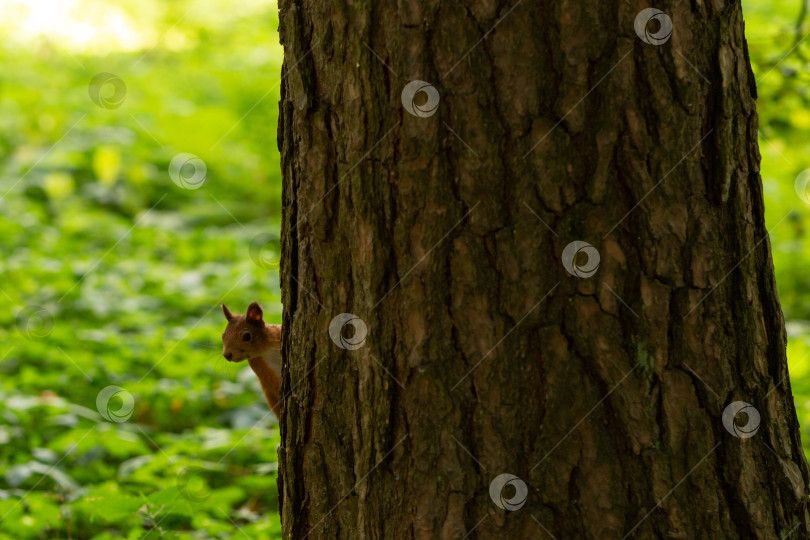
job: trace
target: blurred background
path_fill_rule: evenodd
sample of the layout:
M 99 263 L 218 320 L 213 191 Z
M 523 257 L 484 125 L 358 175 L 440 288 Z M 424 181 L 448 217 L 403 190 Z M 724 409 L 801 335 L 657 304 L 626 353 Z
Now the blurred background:
M 280 175 L 276 136 L 282 51 L 277 37 L 277 4 L 269 0 L 208 0 L 186 1 L 136 0 L 0 0 L 0 165 L 0 467 L 0 538 L 205 538 L 220 537 L 281 538 L 277 509 L 276 467 L 277 425 L 247 364 L 228 364 L 221 356 L 221 334 L 225 325 L 219 302 L 242 314 L 251 300 L 261 301 L 268 322 L 281 323 L 278 275 L 278 229 L 280 205 Z M 191 153 L 203 161 L 182 157 L 169 172 L 173 157 Z M 101 390 L 109 386 L 121 387 L 100 397 Z
M 261 301 L 267 321 L 281 323 L 278 289 L 278 230 L 280 207 L 280 175 L 276 136 L 282 50 L 278 43 L 276 4 L 271 0 L 152 0 L 0 0 L 0 175 L 0 521 L 0 539 L 43 538 L 281 538 L 276 495 L 277 426 L 248 367 L 226 363 L 219 353 L 224 322 L 218 303 L 242 313 L 251 300 Z M 793 185 L 800 172 L 810 167 L 810 43 L 804 0 L 778 1 L 743 1 L 749 47 L 758 86 L 763 183 L 780 299 L 787 321 L 791 378 L 806 448 L 810 446 L 810 275 L 809 206 L 800 199 Z
M 761 174 L 764 188 L 766 223 L 769 230 L 779 298 L 785 318 L 788 337 L 787 353 L 792 389 L 802 432 L 802 442 L 806 455 L 810 460 L 810 239 L 807 228 L 810 223 L 810 192 L 799 188 L 798 184 L 807 189 L 806 180 L 810 167 L 810 40 L 810 20 L 807 0 L 743 0 L 745 31 L 758 92 L 759 142 L 761 157 Z

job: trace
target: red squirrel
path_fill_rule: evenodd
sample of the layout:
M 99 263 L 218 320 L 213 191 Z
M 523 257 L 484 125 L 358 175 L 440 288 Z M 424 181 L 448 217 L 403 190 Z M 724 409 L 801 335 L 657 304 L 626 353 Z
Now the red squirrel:
M 263 321 L 263 312 L 258 303 L 254 302 L 249 305 L 245 315 L 234 314 L 222 303 L 222 309 L 228 323 L 222 335 L 223 347 L 223 355 L 229 362 L 240 362 L 246 360 L 258 378 L 268 404 L 278 419 L 281 412 L 280 386 L 281 382 L 281 325 L 268 324 Z

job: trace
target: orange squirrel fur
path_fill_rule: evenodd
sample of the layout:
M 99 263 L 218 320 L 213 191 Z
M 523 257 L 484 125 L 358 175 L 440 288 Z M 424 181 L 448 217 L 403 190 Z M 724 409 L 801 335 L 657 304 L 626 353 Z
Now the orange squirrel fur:
M 222 303 L 222 309 L 228 323 L 222 335 L 223 345 L 223 355 L 229 362 L 240 362 L 246 360 L 258 378 L 267 402 L 278 419 L 281 413 L 281 398 L 280 394 L 281 376 L 281 325 L 268 324 L 263 321 L 263 312 L 258 303 L 252 302 L 245 315 L 234 314 Z

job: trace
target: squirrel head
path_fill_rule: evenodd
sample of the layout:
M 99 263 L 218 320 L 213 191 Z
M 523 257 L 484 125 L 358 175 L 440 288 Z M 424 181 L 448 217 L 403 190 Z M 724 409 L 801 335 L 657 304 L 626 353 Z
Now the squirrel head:
M 246 314 L 242 315 L 234 314 L 222 303 L 222 309 L 228 323 L 226 328 L 222 335 L 223 345 L 223 355 L 228 361 L 237 362 L 261 356 L 268 350 L 280 347 L 280 333 L 274 327 L 266 325 L 263 319 L 263 312 L 258 303 L 254 302 L 249 305 Z

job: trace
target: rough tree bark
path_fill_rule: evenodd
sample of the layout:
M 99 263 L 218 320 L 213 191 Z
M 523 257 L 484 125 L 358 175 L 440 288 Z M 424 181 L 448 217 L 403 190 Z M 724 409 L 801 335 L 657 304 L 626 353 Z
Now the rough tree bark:
M 279 132 L 284 182 L 283 193 L 284 408 L 279 482 L 285 536 L 295 538 L 541 538 L 550 532 L 557 538 L 807 538 L 807 469 L 787 374 L 784 331 L 763 214 L 754 90 L 739 1 L 668 3 L 672 37 L 659 46 L 639 39 L 633 23 L 646 2 L 511 1 L 453 2 L 430 0 L 366 3 L 281 0 L 280 29 L 285 52 Z M 341 313 L 353 313 L 367 325 L 368 336 L 361 348 L 341 348 L 329 337 L 330 322 Z M 590 278 L 571 275 L 560 258 L 573 241 L 589 242 L 599 254 L 599 268 Z M 754 436 L 735 437 L 723 424 L 723 411 L 736 400 L 754 406 L 736 417 L 737 427 L 760 425 Z M 439 95 L 421 92 L 403 105 L 402 90 L 413 80 L 427 81 Z M 504 472 L 518 476 L 493 499 L 490 483 Z M 583 274 L 597 259 L 574 259 Z M 509 510 L 521 498 L 520 481 L 528 491 L 522 508 Z M 654 20 L 642 30 L 661 36 Z

